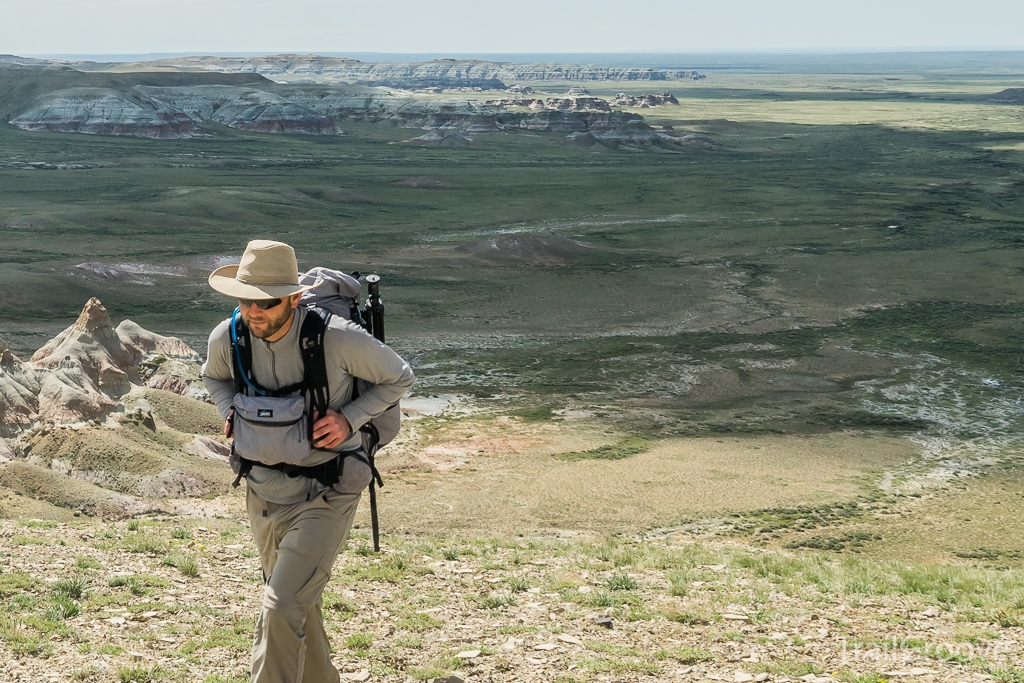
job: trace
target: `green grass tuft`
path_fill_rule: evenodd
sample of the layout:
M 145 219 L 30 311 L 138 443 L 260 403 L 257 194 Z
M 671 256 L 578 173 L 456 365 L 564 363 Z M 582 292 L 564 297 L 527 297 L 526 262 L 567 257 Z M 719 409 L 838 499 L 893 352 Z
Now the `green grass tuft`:
M 556 455 L 558 459 L 570 461 L 589 460 L 593 459 L 600 460 L 619 460 L 648 451 L 648 440 L 638 437 L 628 437 L 615 444 L 603 446 L 585 451 L 561 453 Z
M 616 591 L 631 591 L 639 588 L 639 584 L 632 578 L 627 575 L 613 575 L 606 580 L 606 586 L 609 590 Z
M 98 569 L 102 567 L 101 563 L 94 558 L 84 555 L 80 555 L 76 557 L 75 566 L 79 569 Z
M 355 633 L 346 637 L 345 641 L 345 647 L 351 650 L 362 651 L 368 650 L 374 642 L 373 636 L 368 633 Z
M 64 621 L 79 615 L 81 609 L 80 605 L 64 595 L 58 595 L 52 600 L 45 610 L 43 614 L 44 619 L 55 622 Z
M 88 584 L 84 578 L 78 577 L 72 577 L 59 580 L 50 586 L 52 593 L 57 596 L 63 596 L 75 600 L 81 599 Z
M 444 624 L 440 621 L 429 614 L 415 612 L 408 614 L 399 621 L 399 626 L 404 629 L 413 632 L 420 633 L 439 628 Z
M 164 677 L 166 672 L 158 663 L 149 667 L 143 665 L 119 667 L 117 671 L 118 680 L 122 683 L 151 683 Z
M 526 579 L 522 577 L 511 577 L 505 581 L 510 593 L 519 593 L 528 591 L 530 588 L 530 582 Z

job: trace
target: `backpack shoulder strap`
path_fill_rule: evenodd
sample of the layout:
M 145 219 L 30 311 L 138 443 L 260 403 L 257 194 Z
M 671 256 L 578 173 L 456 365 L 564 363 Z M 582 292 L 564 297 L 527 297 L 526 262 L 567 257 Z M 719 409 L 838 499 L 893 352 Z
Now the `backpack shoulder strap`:
M 232 374 L 234 381 L 236 393 L 248 394 L 250 388 L 258 395 L 263 393 L 256 385 L 252 375 L 252 358 L 251 335 L 240 315 L 240 311 L 237 307 L 231 317 L 230 333 L 232 364 Z
M 324 347 L 324 336 L 332 315 L 329 311 L 313 306 L 309 306 L 300 328 L 299 343 L 304 366 L 304 385 L 309 397 L 309 410 L 323 416 L 330 404 L 329 385 Z M 309 426 L 312 430 L 312 419 Z

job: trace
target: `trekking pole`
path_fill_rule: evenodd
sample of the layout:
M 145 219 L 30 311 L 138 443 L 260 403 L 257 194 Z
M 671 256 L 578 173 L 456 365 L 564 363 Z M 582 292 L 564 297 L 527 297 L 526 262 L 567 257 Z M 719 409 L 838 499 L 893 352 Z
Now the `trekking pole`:
M 372 274 L 366 277 L 368 289 L 368 297 L 364 311 L 370 324 L 371 333 L 380 343 L 385 343 L 384 322 L 384 304 L 379 290 L 380 275 Z M 372 479 L 369 487 L 370 493 L 371 523 L 374 549 L 375 553 L 380 551 L 379 538 L 379 522 L 376 498 L 376 483 L 384 484 L 377 475 L 376 480 Z M 376 474 L 374 458 L 377 447 L 377 438 L 372 438 L 370 451 L 368 455 L 372 471 Z
M 379 530 L 379 522 L 377 505 L 376 500 L 376 489 L 375 482 L 372 478 L 369 486 L 370 496 L 371 520 L 372 533 L 374 552 L 380 553 Z M 372 453 L 369 457 L 372 469 L 373 468 L 374 456 Z M 372 450 L 376 450 L 375 446 Z

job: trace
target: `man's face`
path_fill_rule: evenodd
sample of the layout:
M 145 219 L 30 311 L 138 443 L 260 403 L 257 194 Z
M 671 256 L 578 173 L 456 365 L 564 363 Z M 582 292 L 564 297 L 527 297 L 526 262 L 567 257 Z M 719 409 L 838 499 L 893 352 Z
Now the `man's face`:
M 243 321 L 253 336 L 262 339 L 266 339 L 273 336 L 289 322 L 293 312 L 293 299 L 297 299 L 297 296 L 283 298 L 277 306 L 263 310 L 254 303 L 247 306 L 242 306 L 240 301 L 240 311 Z

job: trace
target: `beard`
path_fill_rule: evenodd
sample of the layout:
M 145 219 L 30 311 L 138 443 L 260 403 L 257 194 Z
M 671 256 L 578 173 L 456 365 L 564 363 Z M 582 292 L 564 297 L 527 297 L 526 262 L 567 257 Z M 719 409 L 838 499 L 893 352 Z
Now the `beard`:
M 261 339 L 265 339 L 274 335 L 286 325 L 290 320 L 294 310 L 288 303 L 288 298 L 283 304 L 268 311 L 259 311 L 257 315 L 251 315 L 251 308 L 247 308 L 241 312 L 242 319 L 252 335 Z M 281 312 L 274 315 L 277 310 Z

